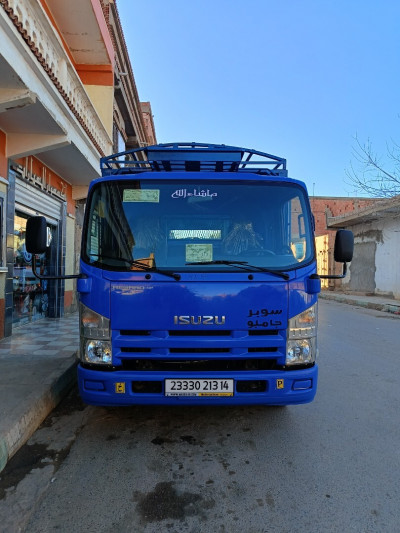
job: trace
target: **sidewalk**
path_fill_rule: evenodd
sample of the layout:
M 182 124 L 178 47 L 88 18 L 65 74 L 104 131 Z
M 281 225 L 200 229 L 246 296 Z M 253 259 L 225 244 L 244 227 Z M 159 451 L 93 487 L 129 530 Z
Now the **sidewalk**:
M 367 295 L 346 293 L 324 290 L 320 294 L 320 298 L 329 300 L 333 300 L 341 303 L 345 303 L 361 307 L 378 310 L 395 314 L 396 315 L 400 315 L 400 300 L 397 300 L 385 297 L 381 297 L 377 295 Z
M 78 313 L 59 319 L 45 319 L 14 328 L 13 335 L 0 341 L 0 473 L 8 460 L 29 438 L 36 430 L 41 423 L 70 389 L 76 380 L 76 354 L 79 342 Z

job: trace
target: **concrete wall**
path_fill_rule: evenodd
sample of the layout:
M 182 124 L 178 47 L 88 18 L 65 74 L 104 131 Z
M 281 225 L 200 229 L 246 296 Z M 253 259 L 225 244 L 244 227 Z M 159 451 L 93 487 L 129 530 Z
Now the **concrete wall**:
M 101 120 L 108 134 L 112 139 L 113 125 L 113 111 L 114 89 L 113 85 L 109 86 L 93 85 L 85 85 L 85 89 Z
M 345 288 L 353 291 L 395 296 L 394 297 L 400 300 L 400 218 L 388 217 L 372 222 L 358 224 L 350 227 L 355 237 L 355 247 L 353 260 L 349 269 L 349 276 L 346 280 Z
M 360 292 L 374 293 L 376 288 L 375 277 L 375 263 L 376 241 L 360 236 L 355 238 L 355 250 L 353 260 L 350 265 L 349 272 L 349 279 L 347 284 L 347 288 L 353 291 Z
M 382 225 L 382 239 L 377 243 L 376 256 L 376 287 L 377 291 L 387 293 L 393 293 L 395 298 L 400 299 L 400 218 L 386 219 Z

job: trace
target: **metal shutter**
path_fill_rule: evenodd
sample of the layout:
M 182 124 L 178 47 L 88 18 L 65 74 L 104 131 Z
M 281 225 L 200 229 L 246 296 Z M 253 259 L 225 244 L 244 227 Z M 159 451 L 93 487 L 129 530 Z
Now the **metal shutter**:
M 33 215 L 44 215 L 49 223 L 56 224 L 62 219 L 63 207 L 64 202 L 45 193 L 25 182 L 19 179 L 16 179 L 15 196 L 15 209 Z

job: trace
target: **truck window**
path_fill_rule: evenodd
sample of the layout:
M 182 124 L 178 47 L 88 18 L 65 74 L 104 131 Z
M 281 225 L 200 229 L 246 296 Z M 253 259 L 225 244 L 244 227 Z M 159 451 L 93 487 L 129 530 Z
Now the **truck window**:
M 293 184 L 279 184 L 275 182 L 234 182 L 230 181 L 202 182 L 163 180 L 136 180 L 126 179 L 100 182 L 94 186 L 88 199 L 86 231 L 83 237 L 82 257 L 84 261 L 104 269 L 126 271 L 138 269 L 131 261 L 137 261 L 160 268 L 183 270 L 231 270 L 235 268 L 224 265 L 188 265 L 187 263 L 227 260 L 247 261 L 251 264 L 276 269 L 288 269 L 295 268 L 312 260 L 314 252 L 309 208 L 302 188 Z

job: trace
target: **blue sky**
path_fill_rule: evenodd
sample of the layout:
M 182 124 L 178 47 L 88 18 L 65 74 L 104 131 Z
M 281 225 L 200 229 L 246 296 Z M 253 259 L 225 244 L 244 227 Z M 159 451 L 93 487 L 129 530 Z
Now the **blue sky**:
M 357 195 L 347 181 L 345 170 L 350 167 L 356 134 L 362 143 L 371 140 L 374 149 L 385 160 L 386 142 L 399 141 L 400 111 L 400 2 L 396 0 L 255 0 L 204 0 L 197 2 L 186 0 L 147 0 L 143 2 L 116 0 L 140 98 L 151 102 L 158 142 L 187 141 L 221 143 L 256 149 L 287 158 L 289 176 L 305 181 L 311 194 L 333 196 Z

